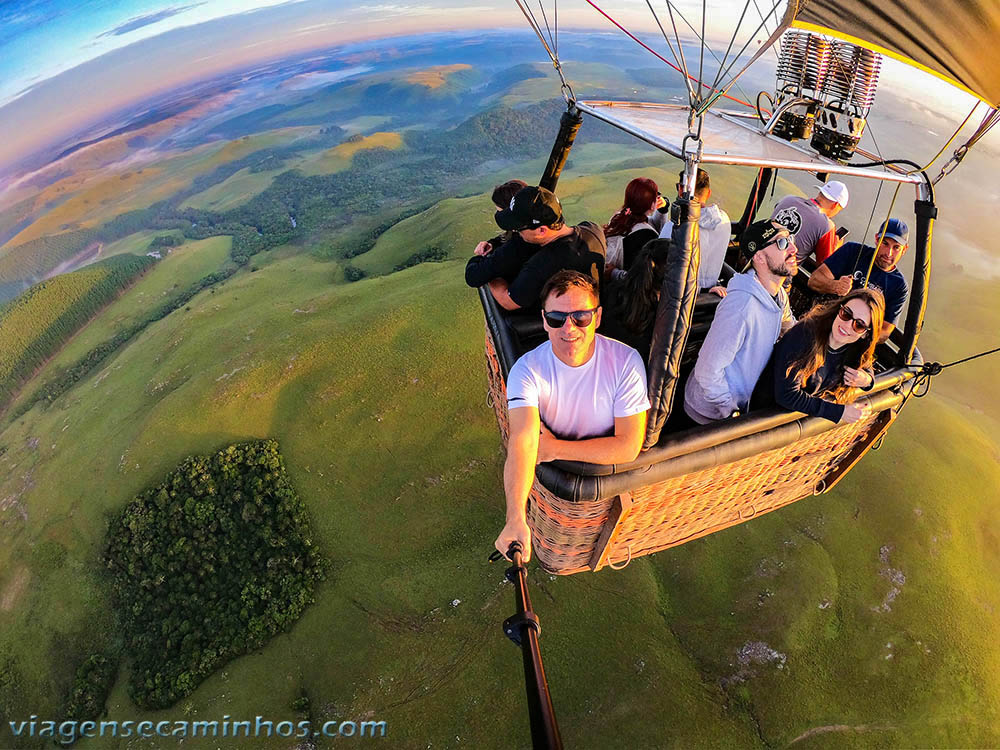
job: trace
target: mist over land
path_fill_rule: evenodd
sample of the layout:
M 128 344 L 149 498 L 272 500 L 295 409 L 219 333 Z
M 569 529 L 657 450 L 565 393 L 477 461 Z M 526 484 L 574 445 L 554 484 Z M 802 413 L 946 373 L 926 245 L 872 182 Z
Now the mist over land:
M 7 719 L 60 715 L 84 659 L 121 648 L 119 626 L 102 565 L 109 519 L 183 463 L 247 439 L 275 438 L 330 568 L 300 620 L 262 646 L 221 664 L 169 709 L 138 704 L 134 660 L 123 656 L 107 701 L 109 717 L 122 720 L 241 717 L 386 720 L 392 747 L 527 745 L 519 657 L 498 628 L 512 610 L 511 592 L 484 560 L 502 516 L 502 449 L 485 398 L 481 315 L 475 294 L 462 283 L 462 265 L 477 240 L 493 234 L 488 191 L 500 180 L 541 174 L 562 105 L 555 76 L 529 34 L 501 32 L 436 34 L 353 44 L 254 66 L 155 95 L 55 144 L 10 175 L 0 202 L 0 291 L 5 302 L 59 267 L 68 290 L 102 290 L 95 316 L 19 384 L 0 421 L 0 745 L 40 746 L 9 734 Z M 1000 410 L 995 403 L 996 364 L 983 360 L 937 378 L 929 398 L 909 405 L 888 437 L 831 495 L 806 500 L 735 528 L 632 563 L 627 570 L 556 579 L 534 569 L 531 580 L 556 707 L 568 746 L 605 747 L 814 745 L 825 741 L 890 746 L 997 745 L 1000 525 L 995 504 Z M 974 151 L 938 191 L 934 280 L 921 347 L 928 359 L 946 361 L 994 346 L 1000 311 L 994 295 L 996 152 Z M 671 186 L 678 164 L 656 151 L 588 120 L 559 187 L 570 222 L 608 219 L 628 179 L 643 174 Z M 566 34 L 562 54 L 580 97 L 669 101 L 684 95 L 679 80 L 609 34 Z M 881 90 L 871 127 L 884 156 L 928 160 L 955 127 L 933 105 Z M 716 199 L 739 215 L 752 175 L 745 169 L 713 170 Z M 840 220 L 859 241 L 868 233 L 875 190 L 852 184 L 852 203 Z M 782 174 L 773 198 L 816 188 L 811 176 Z M 893 210 L 912 222 L 912 196 L 902 190 Z M 744 84 L 751 93 L 773 86 L 766 69 Z M 888 210 L 892 192 L 883 189 L 875 216 Z M 187 738 L 184 745 L 215 746 L 219 741 Z

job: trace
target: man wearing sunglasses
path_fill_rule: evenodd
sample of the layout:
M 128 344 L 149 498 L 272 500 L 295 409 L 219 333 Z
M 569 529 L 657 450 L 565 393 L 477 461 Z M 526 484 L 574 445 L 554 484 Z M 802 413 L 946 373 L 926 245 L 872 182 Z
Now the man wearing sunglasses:
M 559 200 L 552 192 L 542 187 L 528 186 L 516 193 L 508 207 L 495 213 L 495 222 L 502 229 L 518 233 L 520 241 L 539 248 L 534 254 L 521 252 L 519 260 L 506 251 L 515 243 L 508 243 L 497 251 L 484 255 L 475 255 L 467 262 L 466 281 L 471 286 L 477 287 L 486 284 L 499 305 L 507 310 L 535 307 L 541 302 L 540 294 L 547 281 L 559 270 L 572 269 L 591 276 L 597 282 L 603 274 L 607 241 L 601 228 L 588 221 L 576 226 L 566 226 Z
M 637 458 L 645 435 L 648 402 L 645 366 L 639 353 L 621 342 L 595 334 L 601 315 L 597 286 L 593 279 L 576 271 L 560 271 L 549 280 L 543 291 L 543 324 L 549 340 L 520 358 L 510 370 L 507 385 L 509 433 L 504 479 L 506 502 L 506 523 L 495 544 L 504 555 L 513 541 L 521 542 L 526 560 L 530 558 L 530 532 L 526 519 L 526 506 L 538 463 L 560 459 L 600 464 L 627 463 Z
M 751 395 L 780 335 L 795 323 L 782 282 L 797 272 L 796 247 L 787 228 L 773 221 L 761 221 L 750 225 L 741 235 L 741 251 L 751 259 L 752 271 L 734 275 L 728 286 L 728 294 L 718 305 L 711 327 L 700 350 L 696 364 L 685 388 L 684 409 L 688 416 L 701 425 L 738 415 L 747 410 Z

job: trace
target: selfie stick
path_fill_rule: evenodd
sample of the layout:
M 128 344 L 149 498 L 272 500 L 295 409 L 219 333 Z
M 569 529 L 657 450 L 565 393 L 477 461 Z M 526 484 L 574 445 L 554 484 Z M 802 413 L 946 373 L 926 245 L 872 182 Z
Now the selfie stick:
M 552 702 L 545 675 L 538 640 L 540 626 L 538 618 L 532 611 L 527 586 L 527 570 L 522 561 L 520 543 L 514 542 L 509 546 L 508 555 L 513 564 L 506 571 L 505 576 L 515 587 L 517 612 L 503 622 L 503 631 L 508 638 L 522 649 L 527 699 L 533 746 L 536 750 L 561 750 L 562 744 Z M 495 558 L 501 557 L 497 551 Z

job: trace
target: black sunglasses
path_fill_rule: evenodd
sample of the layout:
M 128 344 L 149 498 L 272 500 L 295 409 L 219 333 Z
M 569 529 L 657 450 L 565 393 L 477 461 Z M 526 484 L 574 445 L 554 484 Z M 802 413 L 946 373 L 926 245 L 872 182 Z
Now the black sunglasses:
M 863 334 L 869 330 L 870 325 L 857 317 L 855 315 L 847 305 L 843 305 L 839 308 L 838 317 L 842 320 L 851 324 L 855 332 L 859 334 Z
M 573 322 L 576 327 L 583 328 L 588 326 L 592 323 L 595 313 L 598 308 L 568 312 L 552 311 L 542 311 L 543 317 L 547 325 L 551 328 L 561 328 L 569 317 Z
M 776 238 L 773 242 L 768 244 L 774 244 L 779 250 L 784 251 L 788 248 L 791 243 L 791 238 L 787 235 L 783 235 Z

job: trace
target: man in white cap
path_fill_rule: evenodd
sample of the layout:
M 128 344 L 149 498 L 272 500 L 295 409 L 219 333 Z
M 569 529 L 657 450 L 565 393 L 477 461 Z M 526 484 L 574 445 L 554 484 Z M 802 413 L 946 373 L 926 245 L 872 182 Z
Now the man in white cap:
M 835 223 L 831 220 L 848 204 L 849 196 L 847 186 L 841 181 L 829 181 L 822 186 L 815 198 L 809 199 L 796 196 L 787 196 L 779 201 L 772 215 L 771 219 L 785 226 L 793 236 L 798 251 L 797 259 L 800 264 L 811 255 L 815 254 L 817 264 L 822 264 L 837 248 L 838 240 Z

